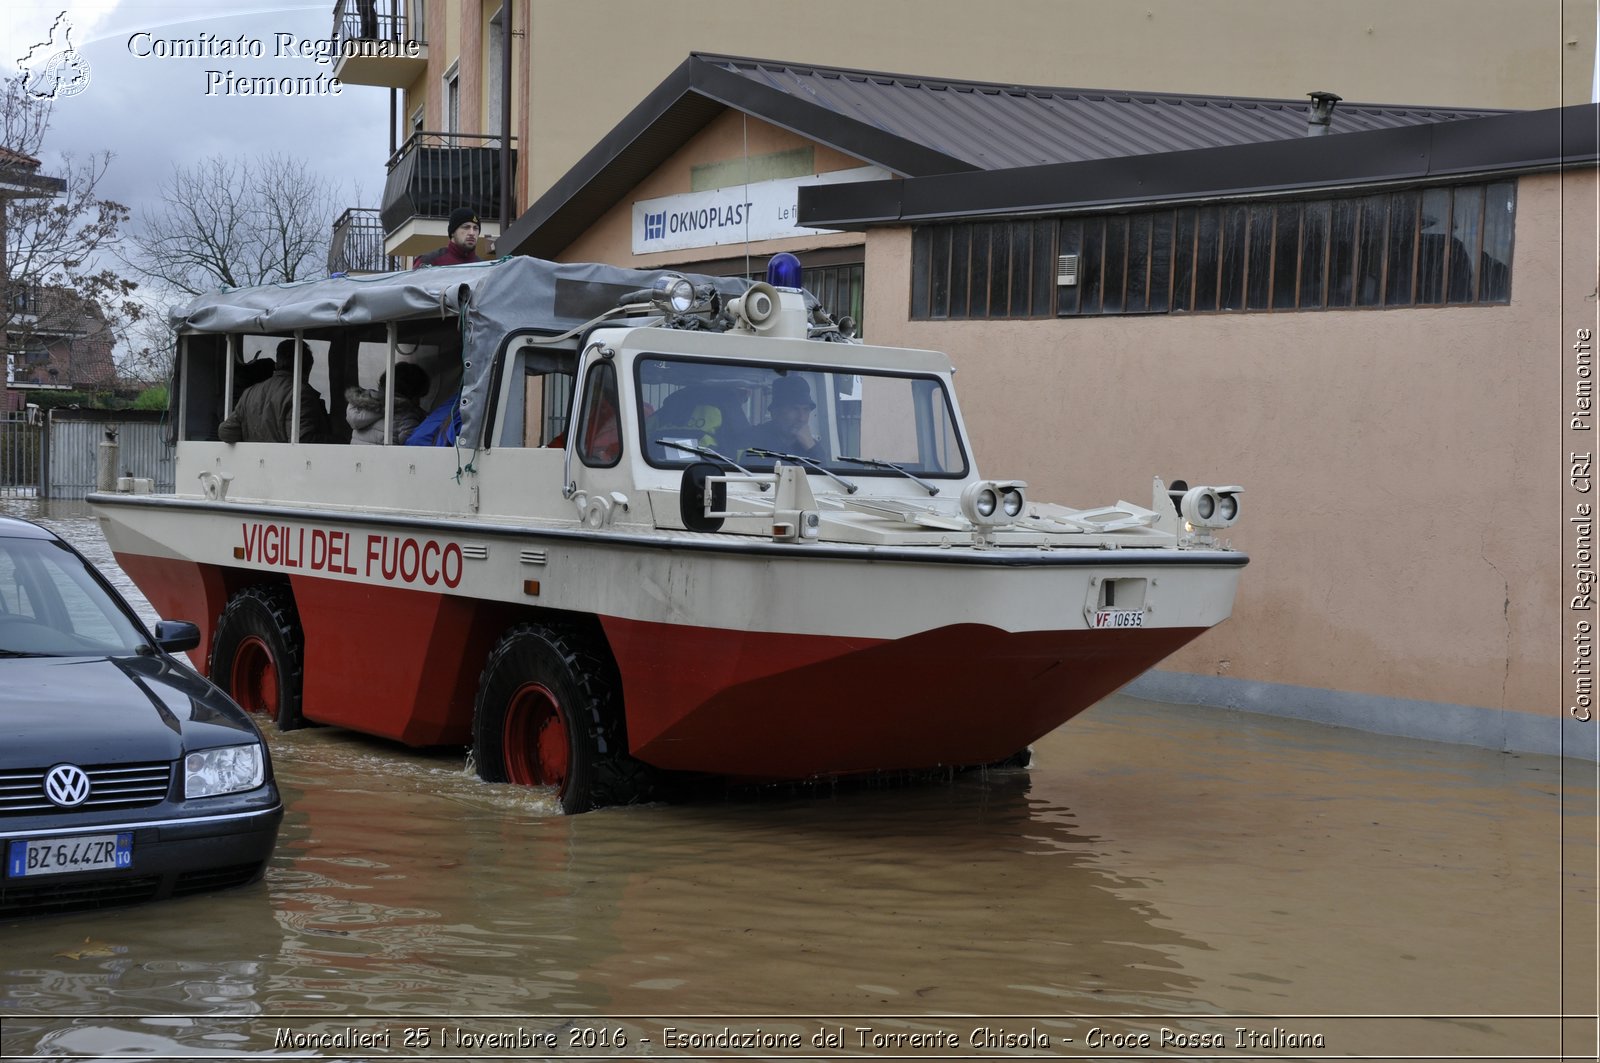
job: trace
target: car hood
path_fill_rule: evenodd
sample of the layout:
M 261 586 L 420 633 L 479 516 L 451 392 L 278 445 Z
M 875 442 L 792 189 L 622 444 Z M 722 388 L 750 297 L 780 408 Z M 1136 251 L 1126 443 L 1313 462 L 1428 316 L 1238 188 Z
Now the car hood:
M 69 761 L 84 765 L 175 760 L 188 750 L 250 741 L 258 735 L 246 716 L 211 685 L 162 657 L 51 657 L 0 659 L 0 766 L 29 767 Z

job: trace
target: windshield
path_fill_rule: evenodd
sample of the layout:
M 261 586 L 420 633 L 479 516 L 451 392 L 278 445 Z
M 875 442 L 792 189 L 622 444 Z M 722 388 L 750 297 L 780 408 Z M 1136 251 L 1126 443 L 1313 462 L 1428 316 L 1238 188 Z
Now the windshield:
M 0 537 L 0 656 L 104 656 L 133 654 L 148 647 L 147 639 L 87 569 L 83 561 L 59 541 Z
M 637 361 L 639 416 L 643 429 L 643 451 L 657 467 L 680 467 L 706 458 L 700 451 L 713 451 L 751 470 L 770 470 L 777 460 L 820 467 L 844 474 L 897 476 L 891 465 L 928 478 L 961 478 L 967 474 L 967 462 L 946 388 L 938 377 L 657 357 Z

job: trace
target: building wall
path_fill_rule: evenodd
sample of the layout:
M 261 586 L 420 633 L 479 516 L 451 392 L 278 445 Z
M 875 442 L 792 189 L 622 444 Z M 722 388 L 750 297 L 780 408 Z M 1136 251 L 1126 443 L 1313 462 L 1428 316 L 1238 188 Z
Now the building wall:
M 480 11 L 493 5 L 464 5 L 461 20 L 457 23 L 458 44 L 454 50 L 459 58 L 460 89 L 459 132 L 488 133 L 483 105 L 484 84 L 487 74 L 485 68 L 486 54 L 484 33 L 486 20 Z
M 1594 317 L 1595 172 L 1529 176 L 1519 182 L 1511 303 L 1501 306 L 1296 313 L 1176 315 L 1009 322 L 909 321 L 910 230 L 872 230 L 867 242 L 867 310 L 876 343 L 946 350 L 957 365 L 960 398 L 984 475 L 1026 478 L 1035 497 L 1085 506 L 1123 499 L 1148 504 L 1151 476 L 1246 486 L 1234 544 L 1249 554 L 1234 617 L 1162 666 L 1181 672 L 1546 715 L 1561 714 L 1561 599 L 1559 507 L 1564 401 L 1558 380 L 1572 331 Z
M 403 89 L 395 142 L 403 144 L 411 134 L 411 117 L 421 103 L 424 111 L 423 129 L 431 133 L 447 130 L 443 78 L 453 63 L 459 62 L 460 92 L 458 133 L 491 135 L 499 133 L 500 122 L 490 123 L 489 89 L 498 71 L 490 71 L 489 31 L 492 18 L 509 0 L 429 0 L 426 26 L 428 58 L 427 69 Z M 514 146 L 527 152 L 527 115 L 530 86 L 528 64 L 527 3 L 523 0 L 512 7 L 513 30 L 518 34 L 509 41 L 512 59 L 511 90 L 507 95 Z M 514 179 L 519 190 L 515 206 L 519 213 L 530 202 L 520 190 L 526 185 L 520 171 Z
M 819 64 L 1021 84 L 1154 90 L 1296 98 L 1314 90 L 1334 91 L 1350 101 L 1533 109 L 1590 101 L 1596 30 L 1593 0 L 1343 0 L 1142 0 L 1137 4 L 1081 0 L 870 0 L 812 0 L 801 6 L 775 0 L 748 0 L 716 10 L 652 8 L 630 0 L 531 0 L 525 43 L 532 50 L 531 141 L 537 148 L 526 176 L 534 201 L 694 50 Z
M 88 336 L 55 338 L 43 346 L 44 358 L 38 361 L 25 361 L 19 356 L 13 375 L 14 382 L 47 385 L 60 385 L 78 389 L 108 388 L 116 382 L 116 370 L 112 355 L 113 340 L 109 332 L 103 328 L 95 334 Z
M 694 50 L 944 77 L 1045 85 L 1230 94 L 1293 98 L 1314 90 L 1334 91 L 1350 101 L 1539 109 L 1590 100 L 1596 32 L 1593 0 L 1345 0 L 1337 5 L 1318 0 L 1146 0 L 1134 5 L 1094 0 L 880 0 L 812 0 L 801 7 L 775 0 L 750 0 L 716 11 L 651 7 L 635 0 L 519 0 L 514 8 L 517 97 L 516 133 L 523 158 L 519 179 L 519 204 L 531 204 Z M 407 90 L 401 121 L 427 98 L 426 129 L 442 128 L 439 77 L 458 56 L 462 59 L 464 132 L 493 132 L 465 123 L 467 113 L 480 120 L 481 90 L 467 93 L 468 78 L 476 79 L 483 26 L 501 0 L 428 0 L 429 71 Z
M 800 239 L 756 241 L 747 248 L 742 244 L 634 256 L 632 249 L 632 208 L 633 202 L 691 191 L 694 167 L 712 163 L 733 162 L 749 157 L 755 165 L 764 157 L 796 149 L 814 148 L 814 167 L 817 174 L 862 166 L 861 161 L 754 118 L 732 111 L 723 114 L 686 144 L 558 257 L 565 261 L 594 261 L 641 268 L 679 265 L 710 259 L 732 257 L 749 253 L 758 269 L 768 256 L 780 250 L 798 252 L 822 247 L 859 246 L 864 240 L 860 233 L 808 236 Z

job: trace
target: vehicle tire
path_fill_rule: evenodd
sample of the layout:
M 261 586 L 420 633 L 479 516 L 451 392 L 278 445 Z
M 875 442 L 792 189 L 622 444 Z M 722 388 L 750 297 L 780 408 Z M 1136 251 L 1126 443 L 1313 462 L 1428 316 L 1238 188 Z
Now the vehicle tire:
M 210 668 L 211 680 L 249 712 L 269 717 L 281 732 L 306 726 L 302 711 L 303 665 L 303 636 L 290 590 L 283 585 L 260 585 L 244 589 L 230 599 L 219 618 L 212 646 Z
M 628 803 L 645 796 L 644 766 L 625 752 L 618 685 L 607 661 L 591 651 L 578 633 L 559 627 L 527 622 L 510 629 L 489 655 L 480 680 L 474 708 L 474 760 L 483 780 L 554 788 L 563 813 L 575 814 L 606 805 Z

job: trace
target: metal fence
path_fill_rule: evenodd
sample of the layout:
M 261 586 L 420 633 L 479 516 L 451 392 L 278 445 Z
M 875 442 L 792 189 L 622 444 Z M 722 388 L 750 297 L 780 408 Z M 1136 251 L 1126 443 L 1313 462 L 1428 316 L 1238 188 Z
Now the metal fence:
M 334 224 L 328 259 L 329 273 L 365 273 L 394 271 L 401 268 L 400 258 L 384 253 L 385 233 L 377 208 L 348 208 Z
M 40 484 L 45 481 L 42 473 L 44 456 L 44 428 L 35 415 L 30 420 L 30 414 L 24 411 L 0 413 L 0 497 L 38 497 Z
M 154 479 L 156 491 L 171 492 L 174 488 L 173 448 L 166 442 L 166 415 L 154 411 L 51 410 L 45 415 L 21 413 L 0 414 L 0 497 L 81 499 L 96 489 L 102 442 L 110 430 L 116 437 L 118 452 L 115 475 Z

